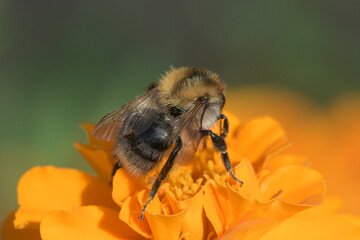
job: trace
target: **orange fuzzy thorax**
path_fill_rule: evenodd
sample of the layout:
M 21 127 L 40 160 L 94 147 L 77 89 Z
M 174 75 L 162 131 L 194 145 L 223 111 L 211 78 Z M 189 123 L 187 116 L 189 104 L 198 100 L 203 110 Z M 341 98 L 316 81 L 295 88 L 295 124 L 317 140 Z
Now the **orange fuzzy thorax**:
M 182 67 L 177 69 L 171 68 L 160 80 L 158 86 L 159 94 L 160 98 L 166 105 L 177 106 L 183 106 L 189 104 L 200 97 L 207 96 L 211 102 L 221 101 L 222 95 L 225 90 L 225 85 L 219 78 L 217 74 L 209 71 L 205 69 L 201 69 L 193 67 Z

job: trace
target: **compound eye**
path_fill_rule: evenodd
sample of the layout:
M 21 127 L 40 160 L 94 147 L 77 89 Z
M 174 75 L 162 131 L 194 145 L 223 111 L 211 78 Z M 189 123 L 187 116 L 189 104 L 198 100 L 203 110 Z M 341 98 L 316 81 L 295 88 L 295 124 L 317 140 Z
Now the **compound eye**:
M 209 97 L 207 96 L 201 96 L 200 98 L 199 96 L 199 101 L 202 103 L 208 102 L 209 101 Z

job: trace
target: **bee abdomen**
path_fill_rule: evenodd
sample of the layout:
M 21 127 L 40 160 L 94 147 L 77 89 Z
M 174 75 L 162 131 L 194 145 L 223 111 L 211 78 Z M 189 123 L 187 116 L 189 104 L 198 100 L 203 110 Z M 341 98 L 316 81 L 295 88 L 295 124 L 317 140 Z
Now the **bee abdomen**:
M 158 162 L 161 155 L 162 151 L 156 149 L 145 142 L 140 138 L 136 137 L 135 139 L 133 138 L 129 139 L 129 144 L 130 142 L 131 149 L 133 152 L 146 160 L 154 162 Z
M 141 174 L 146 173 L 153 169 L 161 160 L 164 153 L 171 145 L 172 133 L 170 121 L 170 117 L 165 114 L 162 113 L 155 115 L 150 126 L 146 130 L 136 134 L 133 132 L 125 136 L 119 135 L 117 141 L 115 152 L 115 156 L 124 166 L 128 170 L 136 174 Z
M 140 139 L 151 147 L 155 149 L 160 151 L 165 150 L 169 147 L 169 143 L 171 139 L 171 131 L 170 126 L 171 125 L 167 126 L 164 124 L 156 122 L 154 122 L 149 129 L 144 132 L 140 134 L 139 139 Z
M 162 151 L 157 150 L 151 147 L 140 139 L 134 138 L 124 137 L 119 139 L 115 147 L 115 156 L 126 170 L 133 173 L 133 174 L 138 175 L 144 174 L 150 171 L 161 161 L 162 157 Z

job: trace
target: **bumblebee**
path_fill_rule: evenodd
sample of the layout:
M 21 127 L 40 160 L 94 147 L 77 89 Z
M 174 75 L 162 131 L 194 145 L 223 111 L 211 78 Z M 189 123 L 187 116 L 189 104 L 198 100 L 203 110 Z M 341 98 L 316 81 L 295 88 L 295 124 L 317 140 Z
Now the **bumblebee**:
M 221 155 L 225 168 L 235 180 L 242 185 L 241 181 L 234 176 L 224 140 L 229 130 L 229 124 L 226 116 L 221 113 L 225 102 L 225 85 L 219 78 L 217 74 L 206 69 L 193 67 L 183 67 L 179 68 L 172 68 L 162 76 L 158 82 L 152 84 L 146 93 L 103 117 L 94 129 L 93 134 L 95 138 L 114 142 L 114 155 L 117 160 L 113 173 L 119 168 L 123 168 L 135 176 L 145 175 L 161 162 L 164 156 L 170 154 L 152 186 L 147 200 L 144 205 L 139 219 L 143 219 L 146 207 L 155 196 L 161 184 L 175 163 L 185 160 L 191 160 L 203 138 L 209 135 L 215 148 Z M 219 136 L 209 129 L 220 119 L 222 122 Z

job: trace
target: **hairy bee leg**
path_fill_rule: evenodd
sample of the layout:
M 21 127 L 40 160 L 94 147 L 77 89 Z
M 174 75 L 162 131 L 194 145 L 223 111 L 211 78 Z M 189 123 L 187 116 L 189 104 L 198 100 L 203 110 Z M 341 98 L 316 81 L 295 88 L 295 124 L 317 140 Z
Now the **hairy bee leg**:
M 233 173 L 232 168 L 229 157 L 227 151 L 227 147 L 225 142 L 223 138 L 217 135 L 210 130 L 201 130 L 201 132 L 205 138 L 205 136 L 210 136 L 216 150 L 222 153 L 221 154 L 221 155 L 225 168 L 235 180 L 239 182 L 241 186 L 243 185 L 243 181 L 239 180 Z
M 151 189 L 147 200 L 143 206 L 142 212 L 139 218 L 141 220 L 143 220 L 144 213 L 147 206 L 155 196 L 161 184 L 161 183 L 165 178 L 173 166 L 175 158 L 177 155 L 182 146 L 182 142 L 180 137 L 179 136 L 176 140 L 175 147 L 161 170 L 160 174 L 159 175 L 155 181 Z
M 201 134 L 202 132 L 203 137 L 208 136 L 210 136 L 214 146 L 217 151 L 222 152 L 227 152 L 227 146 L 223 138 L 222 138 L 214 133 L 210 130 L 200 130 Z
M 226 169 L 234 179 L 240 183 L 240 187 L 241 186 L 243 185 L 243 181 L 239 180 L 233 173 L 232 168 L 229 157 L 227 152 L 223 153 L 221 153 L 221 155 L 224 165 Z
M 229 130 L 229 123 L 227 118 L 224 114 L 220 114 L 218 118 L 216 119 L 219 120 L 223 119 L 224 121 L 222 126 L 220 123 L 220 138 L 221 136 L 224 140 L 228 134 Z

